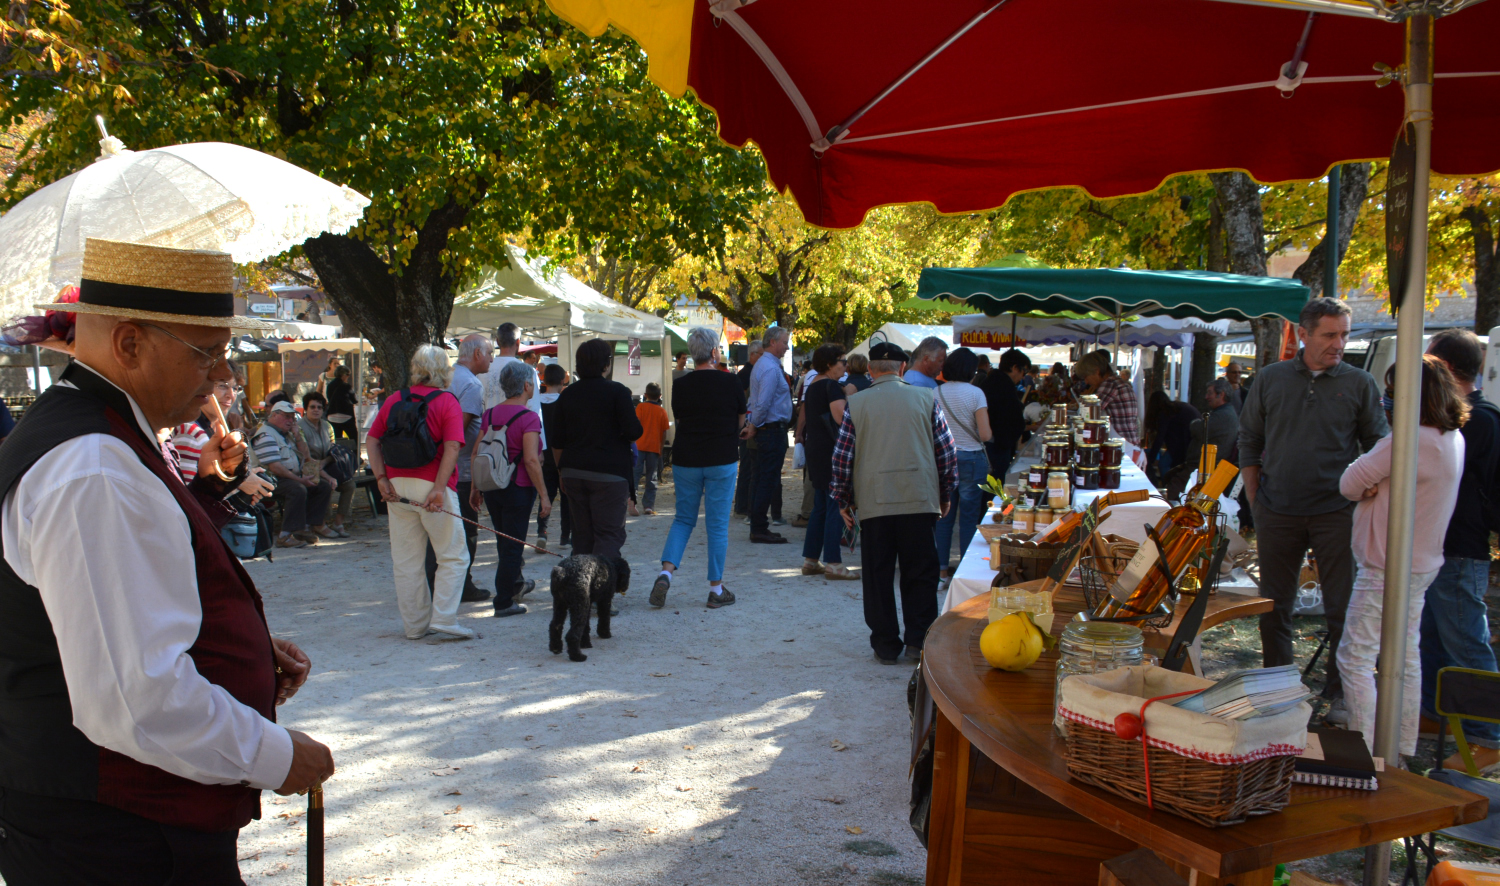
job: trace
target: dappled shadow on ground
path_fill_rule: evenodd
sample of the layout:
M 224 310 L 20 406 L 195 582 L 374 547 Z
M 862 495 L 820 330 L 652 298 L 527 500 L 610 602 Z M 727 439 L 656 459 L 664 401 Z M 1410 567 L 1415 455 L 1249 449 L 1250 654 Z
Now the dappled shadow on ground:
M 525 573 L 540 584 L 528 615 L 503 621 L 484 617 L 489 604 L 465 604 L 465 622 L 483 635 L 469 642 L 408 641 L 399 634 L 383 529 L 251 567 L 265 593 L 273 631 L 298 641 L 314 658 L 317 674 L 282 712 L 284 723 L 330 742 L 341 771 L 327 786 L 328 877 L 340 883 L 564 883 L 589 877 L 613 884 L 682 882 L 895 884 L 920 882 L 926 857 L 906 823 L 907 668 L 880 667 L 871 661 L 857 585 L 799 576 L 801 530 L 784 530 L 795 542 L 772 550 L 747 544 L 743 523 L 732 527 L 729 577 L 740 603 L 715 612 L 703 608 L 705 547 L 699 526 L 666 609 L 650 610 L 644 599 L 672 513 L 672 489 L 667 485 L 658 501 L 662 516 L 632 519 L 625 555 L 634 565 L 634 585 L 610 640 L 595 639 L 587 662 L 576 665 L 546 651 L 549 558 L 529 554 Z M 268 796 L 266 816 L 241 835 L 242 868 L 249 882 L 301 880 L 305 800 Z M 475 577 L 491 576 L 495 547 L 483 540 Z M 788 478 L 789 515 L 799 493 Z

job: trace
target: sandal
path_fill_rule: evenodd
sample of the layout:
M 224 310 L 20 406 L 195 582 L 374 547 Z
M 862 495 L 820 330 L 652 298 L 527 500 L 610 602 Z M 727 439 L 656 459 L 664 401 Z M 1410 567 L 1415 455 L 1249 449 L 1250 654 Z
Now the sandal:
M 824 576 L 826 580 L 857 580 L 861 577 L 841 564 L 831 564 L 825 567 Z
M 318 527 L 314 527 L 312 531 L 316 535 L 325 539 L 332 539 L 341 537 L 339 533 L 327 525 Z
M 351 537 L 343 525 L 336 525 L 330 524 L 329 529 L 339 538 L 347 538 Z

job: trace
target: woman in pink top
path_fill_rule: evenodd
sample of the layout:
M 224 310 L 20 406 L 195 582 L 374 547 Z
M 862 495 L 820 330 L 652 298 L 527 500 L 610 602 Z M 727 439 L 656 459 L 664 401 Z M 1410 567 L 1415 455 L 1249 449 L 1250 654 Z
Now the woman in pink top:
M 509 485 L 502 489 L 483 493 L 483 499 L 496 530 L 515 539 L 526 537 L 531 512 L 539 491 L 545 489 L 541 467 L 539 442 L 542 425 L 539 415 L 526 407 L 534 395 L 535 373 L 525 362 L 513 361 L 500 369 L 499 384 L 506 399 L 483 414 L 480 432 L 481 438 L 493 428 L 505 428 L 508 457 L 516 468 Z M 523 548 L 521 542 L 499 537 L 495 584 L 494 617 L 507 617 L 527 613 L 520 599 L 535 588 L 535 581 L 522 578 Z M 542 495 L 539 519 L 544 520 L 550 515 L 551 501 Z M 470 494 L 470 506 L 478 511 L 481 495 L 476 484 Z M 475 471 L 478 466 L 476 450 Z
M 1415 754 L 1418 731 L 1421 675 L 1419 633 L 1425 593 L 1443 565 L 1443 542 L 1457 498 L 1466 445 L 1459 430 L 1468 418 L 1469 408 L 1445 364 L 1433 357 L 1424 357 L 1422 371 L 1415 531 L 1413 545 L 1402 700 L 1401 754 Z M 1339 486 L 1345 497 L 1358 502 L 1353 519 L 1352 543 L 1357 569 L 1343 636 L 1336 653 L 1343 680 L 1350 728 L 1362 732 L 1372 751 L 1376 701 L 1375 666 L 1380 647 L 1393 437 L 1387 436 L 1345 470 Z

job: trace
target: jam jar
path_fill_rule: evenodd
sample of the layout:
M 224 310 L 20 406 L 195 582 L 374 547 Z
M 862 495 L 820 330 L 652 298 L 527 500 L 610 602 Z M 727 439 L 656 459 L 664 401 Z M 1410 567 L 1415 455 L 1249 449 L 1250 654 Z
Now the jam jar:
M 1100 489 L 1100 471 L 1098 467 L 1078 465 L 1074 469 L 1074 481 L 1076 489 L 1089 491 Z
M 1075 464 L 1084 467 L 1096 467 L 1100 466 L 1101 448 L 1098 444 L 1086 443 L 1077 448 L 1075 455 Z
M 1106 441 L 1101 447 L 1101 458 L 1099 463 L 1101 467 L 1112 467 L 1117 469 L 1122 465 L 1124 443 L 1122 439 L 1117 438 Z
M 1115 466 L 1102 466 L 1098 468 L 1098 489 L 1119 489 L 1121 486 L 1121 468 L 1117 465 Z
M 1034 464 L 1029 467 L 1026 477 L 1026 483 L 1030 486 L 1035 486 L 1044 485 L 1046 481 L 1046 474 L 1048 466 L 1045 464 Z
M 1045 465 L 1050 469 L 1060 468 L 1068 465 L 1070 458 L 1069 448 L 1066 441 L 1058 438 L 1050 438 L 1045 444 L 1044 450 L 1045 454 Z
M 1060 686 L 1068 676 L 1100 673 L 1120 667 L 1143 664 L 1144 659 L 1144 637 L 1139 627 L 1119 623 L 1076 621 L 1067 624 L 1059 638 L 1054 697 L 1055 711 L 1054 725 L 1062 732 L 1064 721 L 1060 712 Z
M 1053 404 L 1052 410 L 1052 424 L 1057 425 L 1066 425 L 1068 421 L 1068 415 L 1066 403 L 1061 402 Z
M 1102 420 L 1088 420 L 1084 422 L 1084 442 L 1098 445 L 1106 443 L 1106 423 Z

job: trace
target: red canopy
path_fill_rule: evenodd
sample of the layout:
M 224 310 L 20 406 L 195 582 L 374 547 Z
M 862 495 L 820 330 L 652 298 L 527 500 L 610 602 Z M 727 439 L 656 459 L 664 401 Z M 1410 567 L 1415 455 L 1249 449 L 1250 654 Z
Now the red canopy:
M 842 2 L 838 0 L 694 0 L 681 32 L 690 42 L 684 83 L 718 114 L 722 138 L 738 146 L 754 140 L 765 154 L 774 184 L 792 190 L 808 221 L 828 227 L 854 227 L 872 206 L 925 201 L 948 213 L 993 208 L 1020 191 L 1075 184 L 1102 198 L 1150 191 L 1171 175 L 1194 170 L 1244 169 L 1261 182 L 1315 179 L 1336 162 L 1387 158 L 1404 115 L 1401 86 L 1376 89 L 1376 63 L 1397 67 L 1403 62 L 1404 25 L 1369 17 L 1323 14 L 1313 24 L 1305 50 L 1305 80 L 1287 97 L 1274 84 L 1293 57 L 1309 17 L 1306 11 L 1200 0 L 955 0 Z M 1500 170 L 1500 3 L 1483 3 L 1437 21 L 1433 170 L 1439 174 L 1474 175 Z M 632 0 L 548 0 L 561 14 L 593 31 L 603 26 L 576 10 L 599 5 L 652 53 L 652 75 L 672 92 L 670 29 L 655 19 L 656 33 L 630 21 Z M 950 45 L 879 101 L 820 153 L 813 146 L 955 35 Z

